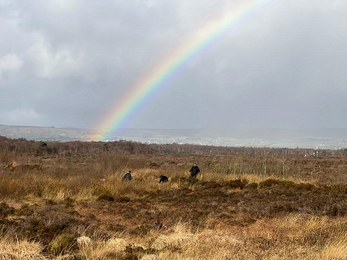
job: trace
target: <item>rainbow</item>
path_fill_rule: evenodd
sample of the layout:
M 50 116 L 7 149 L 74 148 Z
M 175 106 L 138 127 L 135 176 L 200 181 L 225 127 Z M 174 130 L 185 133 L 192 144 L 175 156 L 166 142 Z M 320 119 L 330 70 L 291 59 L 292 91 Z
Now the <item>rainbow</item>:
M 180 72 L 192 58 L 196 57 L 210 46 L 229 30 L 233 27 L 248 19 L 253 14 L 266 7 L 266 5 L 274 0 L 258 0 L 252 1 L 248 4 L 243 6 L 237 10 L 229 11 L 215 21 L 208 24 L 200 31 L 178 48 L 161 62 L 148 74 L 137 82 L 113 109 L 105 116 L 97 129 L 100 129 L 100 133 L 97 135 L 99 140 L 104 141 L 106 140 L 119 129 L 148 101 L 155 91 L 166 85 L 167 82 Z

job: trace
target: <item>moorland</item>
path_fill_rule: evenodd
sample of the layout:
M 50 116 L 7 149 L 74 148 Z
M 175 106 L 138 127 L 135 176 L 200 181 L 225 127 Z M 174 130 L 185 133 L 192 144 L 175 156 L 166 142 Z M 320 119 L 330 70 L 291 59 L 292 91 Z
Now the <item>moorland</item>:
M 314 150 L 299 148 L 294 149 L 276 148 L 222 147 L 170 144 L 144 144 L 126 141 L 104 142 L 42 142 L 0 137 L 0 259 L 219 259 L 347 259 L 347 150 L 320 150 L 317 156 L 313 156 Z M 196 179 L 190 178 L 188 171 L 193 163 L 197 163 L 202 170 Z M 128 170 L 132 170 L 133 180 L 124 183 L 121 178 Z M 159 183 L 159 175 L 166 175 L 170 180 L 165 183 Z

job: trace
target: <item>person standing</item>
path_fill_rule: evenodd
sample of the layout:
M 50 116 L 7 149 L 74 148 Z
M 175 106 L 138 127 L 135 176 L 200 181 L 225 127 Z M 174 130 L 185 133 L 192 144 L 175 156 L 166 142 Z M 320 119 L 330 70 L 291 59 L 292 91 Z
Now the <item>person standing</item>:
M 189 172 L 190 172 L 192 178 L 196 178 L 196 177 L 200 172 L 200 170 L 196 163 L 194 163 L 194 164 L 191 168 Z

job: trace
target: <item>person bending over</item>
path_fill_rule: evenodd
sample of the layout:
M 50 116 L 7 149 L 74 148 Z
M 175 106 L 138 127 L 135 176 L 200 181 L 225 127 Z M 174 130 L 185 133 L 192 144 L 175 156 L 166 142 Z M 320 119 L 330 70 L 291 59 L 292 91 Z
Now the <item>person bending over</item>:
M 122 180 L 125 181 L 131 181 L 132 179 L 131 171 L 130 170 L 124 175 Z

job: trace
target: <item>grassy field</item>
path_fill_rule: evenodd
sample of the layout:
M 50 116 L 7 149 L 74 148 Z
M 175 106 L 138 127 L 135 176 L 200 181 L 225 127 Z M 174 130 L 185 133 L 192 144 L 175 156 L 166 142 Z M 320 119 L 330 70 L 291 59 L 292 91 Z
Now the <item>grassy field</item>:
M 328 151 L 317 158 L 307 156 L 299 149 L 279 153 L 269 149 L 259 149 L 255 152 L 213 152 L 212 148 L 205 152 L 194 152 L 194 146 L 188 152 L 177 146 L 171 151 L 166 145 L 156 147 L 155 152 L 150 146 L 124 142 L 110 144 L 90 142 L 52 143 L 46 144 L 23 140 L 0 138 L 0 259 L 219 259 L 347 259 L 347 157 L 342 154 L 337 155 Z M 196 162 L 202 170 L 197 179 L 189 178 L 189 168 Z M 129 169 L 133 172 L 133 181 L 122 183 L 122 177 Z M 170 182 L 158 184 L 160 174 L 168 176 Z

